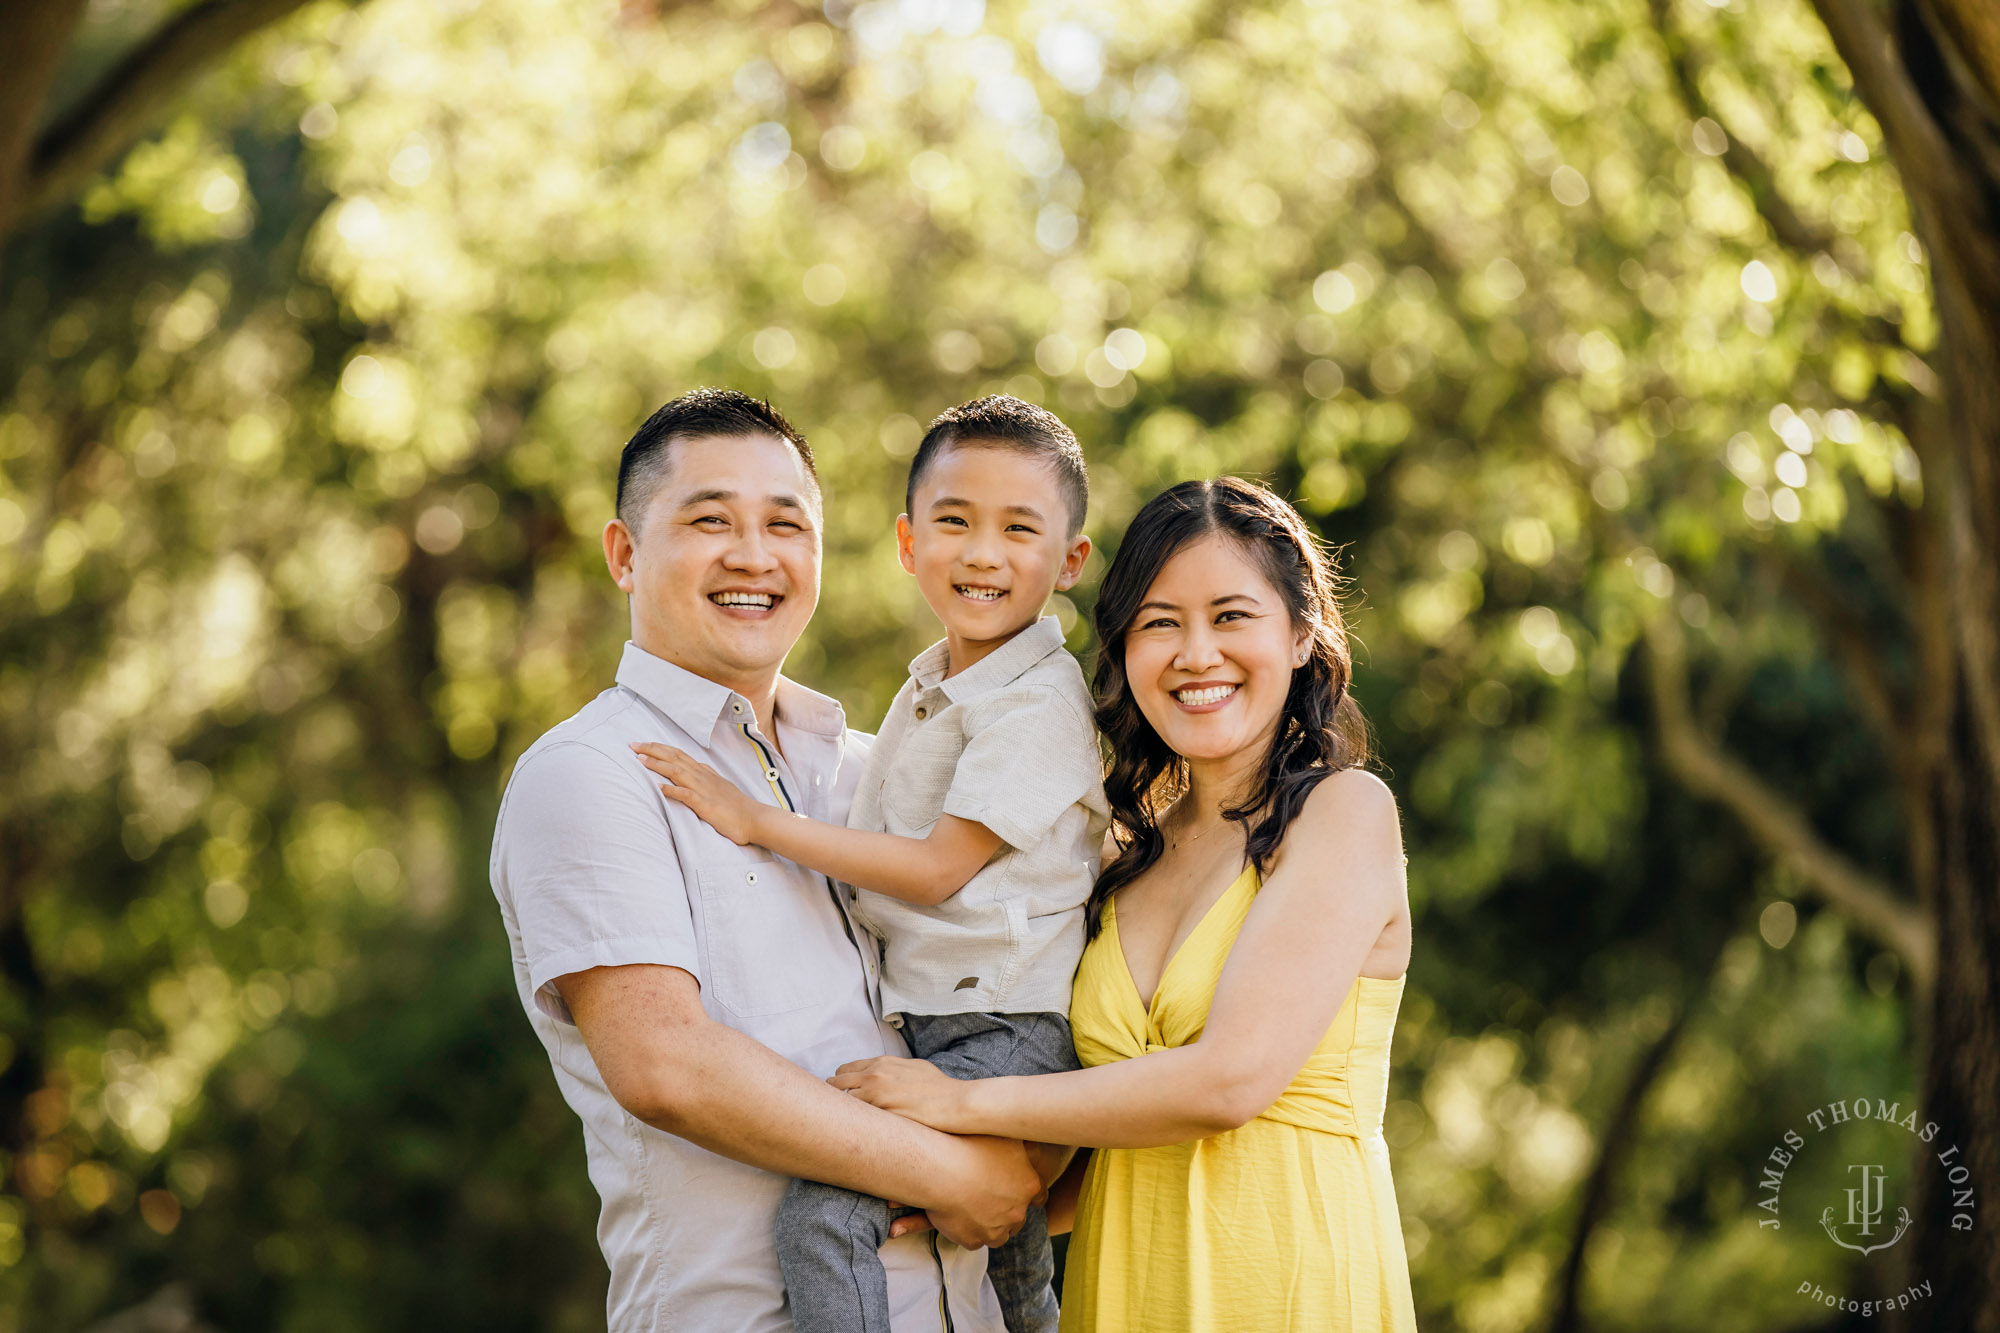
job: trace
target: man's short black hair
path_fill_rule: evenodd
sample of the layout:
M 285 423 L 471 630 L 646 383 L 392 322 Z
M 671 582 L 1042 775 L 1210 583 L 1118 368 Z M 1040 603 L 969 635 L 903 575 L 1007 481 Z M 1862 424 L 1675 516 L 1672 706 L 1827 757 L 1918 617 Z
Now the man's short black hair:
M 652 500 L 667 469 L 669 447 L 674 440 L 708 437 L 743 438 L 768 434 L 791 444 L 817 491 L 818 480 L 811 448 L 806 439 L 774 406 L 732 389 L 701 387 L 674 398 L 651 415 L 624 447 L 619 470 L 615 513 L 636 533 L 639 519 Z
M 1068 532 L 1072 537 L 1082 529 L 1088 504 L 1088 476 L 1082 449 L 1072 431 L 1054 414 L 1008 394 L 982 397 L 949 409 L 933 419 L 912 461 L 906 487 L 905 511 L 914 515 L 914 495 L 924 474 L 944 450 L 967 443 L 1009 449 L 1041 459 L 1052 471 L 1068 511 Z

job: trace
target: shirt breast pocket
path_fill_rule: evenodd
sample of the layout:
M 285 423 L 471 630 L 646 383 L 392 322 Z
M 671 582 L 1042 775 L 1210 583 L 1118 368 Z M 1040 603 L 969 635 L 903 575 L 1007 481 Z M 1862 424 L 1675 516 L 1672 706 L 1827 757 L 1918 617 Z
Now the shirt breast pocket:
M 941 816 L 945 799 L 951 788 L 962 751 L 955 737 L 935 731 L 913 739 L 899 750 L 884 776 L 881 798 L 885 810 L 900 827 L 892 827 L 890 831 L 917 836 L 925 835 Z
M 699 904 L 704 930 L 706 981 L 719 1005 L 741 1018 L 764 1017 L 804 1009 L 816 1001 L 815 983 L 821 980 L 812 942 L 812 905 L 798 898 L 805 888 L 798 875 L 786 873 L 769 859 L 705 867 L 698 872 Z

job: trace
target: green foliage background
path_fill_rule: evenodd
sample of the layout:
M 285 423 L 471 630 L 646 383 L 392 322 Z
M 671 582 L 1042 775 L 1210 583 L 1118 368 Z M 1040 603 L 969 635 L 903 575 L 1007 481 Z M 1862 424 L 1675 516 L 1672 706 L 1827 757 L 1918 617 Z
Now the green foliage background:
M 1883 767 L 1794 592 L 1800 570 L 1883 621 L 1868 578 L 1890 512 L 1922 503 L 1922 477 L 1892 408 L 1934 387 L 1912 354 L 1936 336 L 1923 267 L 1874 126 L 1801 0 L 1683 4 L 1671 19 L 1706 55 L 1705 96 L 1839 241 L 1808 263 L 1778 245 L 1720 159 L 1725 132 L 1689 113 L 1640 0 L 1407 0 L 1399 5 L 931 0 L 710 5 L 374 0 L 315 8 L 247 46 L 71 212 L 14 242 L 0 284 L 0 795 L 7 863 L 0 1087 L 25 1112 L 0 1199 L 0 1331 L 78 1328 L 177 1279 L 226 1330 L 581 1329 L 601 1324 L 603 1278 L 578 1132 L 519 1013 L 484 867 L 493 811 L 513 755 L 608 682 L 624 623 L 596 550 L 622 441 L 658 401 L 700 382 L 770 394 L 815 441 L 830 501 L 824 603 L 788 669 L 872 721 L 935 628 L 890 551 L 905 462 L 931 413 L 1003 388 L 1058 410 L 1087 445 L 1101 554 L 1143 500 L 1174 480 L 1231 471 L 1270 479 L 1344 552 L 1364 702 L 1406 814 L 1418 940 L 1388 1123 L 1424 1327 L 1502 1333 L 1546 1323 L 1584 1180 L 1639 1053 L 1693 1005 L 1586 1256 L 1583 1307 L 1606 1330 L 1798 1326 L 1797 1281 L 1852 1281 L 1824 1242 L 1756 1226 L 1753 1164 L 1789 1123 L 1836 1095 L 1910 1096 L 1908 994 L 1895 963 L 1813 906 L 1724 816 L 1679 794 L 1654 761 L 1634 656 L 1643 623 L 1670 614 L 1690 639 L 1706 721 L 1863 864 L 1897 865 L 1905 836 Z M 1062 615 L 1081 654 L 1100 556 Z

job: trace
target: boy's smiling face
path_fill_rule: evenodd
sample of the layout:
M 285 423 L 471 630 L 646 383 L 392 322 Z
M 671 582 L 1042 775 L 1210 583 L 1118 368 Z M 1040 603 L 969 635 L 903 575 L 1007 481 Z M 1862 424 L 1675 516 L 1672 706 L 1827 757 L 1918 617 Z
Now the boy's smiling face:
M 1090 548 L 1089 538 L 1071 532 L 1073 521 L 1052 467 L 1039 457 L 1007 445 L 971 440 L 951 444 L 926 467 L 914 497 L 914 512 L 898 517 L 898 549 L 903 567 L 917 578 L 922 595 L 946 627 L 952 675 L 967 668 L 1038 619 L 1051 593 L 1075 585 Z

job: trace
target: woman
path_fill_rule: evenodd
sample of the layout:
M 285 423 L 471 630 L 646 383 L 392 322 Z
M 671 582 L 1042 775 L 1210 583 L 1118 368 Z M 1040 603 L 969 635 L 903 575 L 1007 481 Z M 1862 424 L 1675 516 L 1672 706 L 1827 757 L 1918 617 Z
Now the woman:
M 945 1130 L 1088 1146 L 1062 1303 L 1064 1333 L 1169 1333 L 1173 1330 L 1408 1330 L 1416 1327 L 1382 1124 L 1390 1043 L 1411 946 L 1398 816 L 1386 786 L 1356 766 L 1366 758 L 1365 728 L 1347 689 L 1351 663 L 1326 559 L 1294 510 L 1266 488 L 1227 478 L 1179 485 L 1149 503 L 1135 519 L 1099 593 L 1098 721 L 1112 744 L 1113 847 L 1091 898 L 1091 938 L 1077 975 L 1071 1016 L 1082 1071 L 958 1083 L 923 1061 L 880 1059 L 845 1066 L 832 1082 L 876 1104 Z M 1058 1185 L 1050 1226 L 1065 1208 Z

